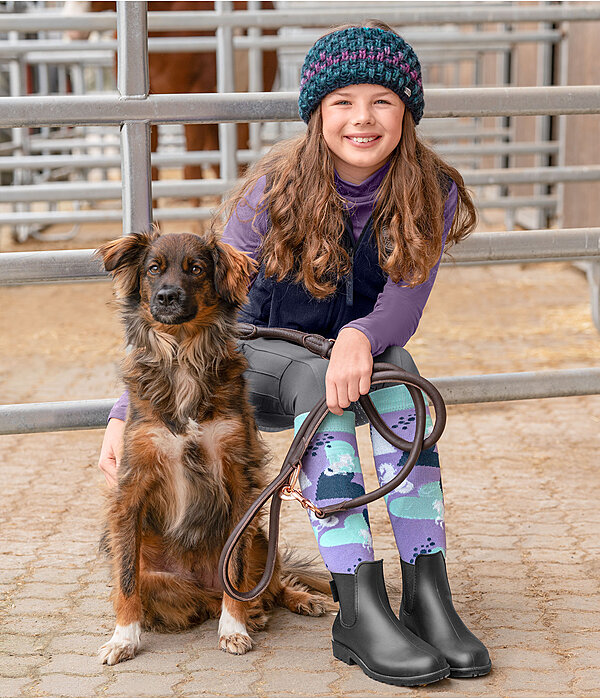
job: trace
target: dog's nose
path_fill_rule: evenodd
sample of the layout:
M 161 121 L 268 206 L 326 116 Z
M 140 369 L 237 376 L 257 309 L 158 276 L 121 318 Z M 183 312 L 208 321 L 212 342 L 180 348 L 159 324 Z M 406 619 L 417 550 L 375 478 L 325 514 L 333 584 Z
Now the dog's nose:
M 156 295 L 156 302 L 162 306 L 169 306 L 181 302 L 182 292 L 180 288 L 173 286 L 166 286 L 159 290 Z

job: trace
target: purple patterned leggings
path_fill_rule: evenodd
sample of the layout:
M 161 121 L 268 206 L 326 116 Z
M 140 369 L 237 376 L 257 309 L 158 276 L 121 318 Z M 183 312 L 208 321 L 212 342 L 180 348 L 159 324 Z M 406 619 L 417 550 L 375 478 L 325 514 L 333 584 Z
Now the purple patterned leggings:
M 405 481 L 385 498 L 386 504 L 400 556 L 405 562 L 414 563 L 417 554 L 445 551 L 444 507 L 437 448 L 432 448 L 421 452 L 416 465 Z M 364 494 L 365 490 L 355 433 L 355 417 L 353 411 L 345 411 L 342 417 L 329 413 L 304 454 L 300 483 L 304 495 L 318 506 L 326 506 Z M 373 561 L 374 555 L 367 506 L 319 519 L 308 512 L 322 557 L 328 570 L 338 573 L 353 572 L 361 561 Z M 397 434 L 409 441 L 414 437 L 415 412 L 410 395 L 403 385 L 371 391 L 370 397 L 387 425 Z M 380 484 L 387 483 L 399 472 L 406 460 L 407 454 L 388 443 L 371 426 L 371 436 L 376 470 Z M 299 428 L 307 414 L 303 413 L 295 418 L 295 431 Z M 431 418 L 427 415 L 427 432 L 431 431 Z

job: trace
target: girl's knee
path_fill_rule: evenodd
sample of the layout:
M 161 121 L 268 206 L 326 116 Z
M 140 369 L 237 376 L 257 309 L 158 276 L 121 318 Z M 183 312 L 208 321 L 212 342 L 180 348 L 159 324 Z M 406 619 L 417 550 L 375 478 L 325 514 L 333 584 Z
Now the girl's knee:
M 298 415 L 310 411 L 325 395 L 325 377 L 327 370 L 328 362 L 322 358 L 316 356 L 306 361 L 295 361 L 290 364 L 282 378 L 281 385 L 281 393 L 286 395 L 288 405 L 292 405 L 294 414 Z

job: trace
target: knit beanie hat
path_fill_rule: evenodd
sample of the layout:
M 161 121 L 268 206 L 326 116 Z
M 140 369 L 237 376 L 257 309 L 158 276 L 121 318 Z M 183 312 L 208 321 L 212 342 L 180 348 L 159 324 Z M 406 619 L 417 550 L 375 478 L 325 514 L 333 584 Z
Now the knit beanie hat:
M 395 92 L 412 114 L 415 124 L 419 123 L 424 111 L 424 102 L 420 63 L 412 47 L 395 33 L 378 28 L 354 27 L 333 32 L 319 39 L 307 53 L 301 72 L 299 103 L 299 114 L 306 123 L 323 98 L 336 89 L 350 85 L 363 83 L 381 85 Z

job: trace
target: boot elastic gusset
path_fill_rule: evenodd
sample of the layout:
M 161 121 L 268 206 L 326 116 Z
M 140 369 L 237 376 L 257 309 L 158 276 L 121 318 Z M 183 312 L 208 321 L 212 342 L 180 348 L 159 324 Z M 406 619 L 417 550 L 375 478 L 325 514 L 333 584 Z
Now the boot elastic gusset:
M 439 652 L 405 628 L 394 614 L 390 606 L 384 582 L 382 560 L 374 562 L 361 562 L 353 574 L 332 574 L 340 605 L 340 610 L 333 624 L 332 639 L 334 656 L 348 664 L 357 663 L 369 677 L 379 681 L 396 685 L 421 685 L 444 679 L 450 672 L 449 665 Z
M 440 651 L 450 665 L 451 677 L 473 677 L 487 674 L 491 669 L 491 663 L 487 649 L 479 639 L 466 627 L 453 606 L 443 553 L 439 552 L 429 555 L 419 555 L 413 565 L 401 560 L 403 585 L 403 594 L 399 617 L 409 630 Z

